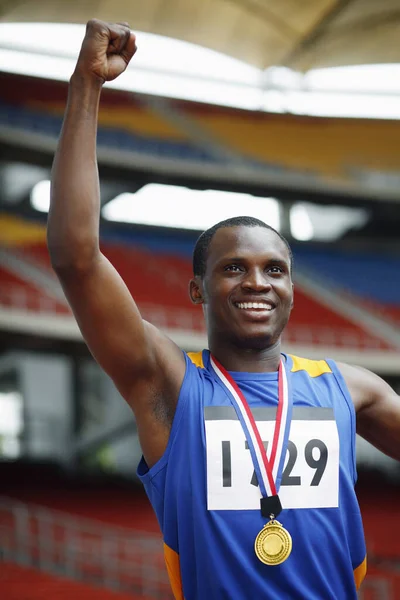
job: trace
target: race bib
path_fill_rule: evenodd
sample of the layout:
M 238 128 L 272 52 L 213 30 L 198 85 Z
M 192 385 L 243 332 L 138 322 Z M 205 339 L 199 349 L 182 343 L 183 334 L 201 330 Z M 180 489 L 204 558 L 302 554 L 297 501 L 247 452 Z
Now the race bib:
M 279 495 L 283 508 L 329 508 L 338 506 L 339 456 L 339 439 L 333 409 L 316 407 L 294 407 Z M 233 407 L 228 406 L 216 407 L 205 407 L 206 450 L 207 462 L 207 500 L 208 510 L 229 510 L 260 509 L 260 492 L 250 453 L 243 430 Z M 272 442 L 274 430 L 276 409 L 265 407 L 252 410 L 258 428 L 268 456 Z

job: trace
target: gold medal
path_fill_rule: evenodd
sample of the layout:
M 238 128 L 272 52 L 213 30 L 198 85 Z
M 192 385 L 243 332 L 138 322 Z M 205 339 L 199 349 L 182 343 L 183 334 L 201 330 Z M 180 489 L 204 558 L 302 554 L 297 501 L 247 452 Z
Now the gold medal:
M 258 534 L 255 540 L 255 552 L 259 560 L 265 564 L 270 565 L 277 565 L 283 563 L 290 555 L 292 548 L 292 539 L 290 534 L 277 520 L 270 520 Z

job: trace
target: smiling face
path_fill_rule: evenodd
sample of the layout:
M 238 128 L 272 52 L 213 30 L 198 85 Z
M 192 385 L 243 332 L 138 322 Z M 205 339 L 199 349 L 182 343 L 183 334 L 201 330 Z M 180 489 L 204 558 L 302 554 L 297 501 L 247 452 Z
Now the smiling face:
M 293 304 L 293 287 L 290 271 L 290 259 L 288 248 L 275 232 L 263 227 L 223 227 L 217 230 L 209 246 L 206 271 L 202 281 L 198 276 L 191 283 L 191 300 L 203 303 L 210 345 L 223 337 L 226 343 L 245 349 L 265 349 L 277 343 L 288 320 Z

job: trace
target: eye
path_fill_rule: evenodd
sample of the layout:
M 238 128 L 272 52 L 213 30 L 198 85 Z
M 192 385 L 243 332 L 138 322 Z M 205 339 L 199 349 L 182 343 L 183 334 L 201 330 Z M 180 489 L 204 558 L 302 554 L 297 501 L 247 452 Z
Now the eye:
M 268 268 L 267 270 L 273 274 L 277 274 L 284 273 L 284 271 L 282 267 L 278 266 L 275 265 Z
M 244 268 L 236 264 L 230 264 L 232 265 L 227 265 L 224 267 L 224 271 L 236 272 L 240 272 Z

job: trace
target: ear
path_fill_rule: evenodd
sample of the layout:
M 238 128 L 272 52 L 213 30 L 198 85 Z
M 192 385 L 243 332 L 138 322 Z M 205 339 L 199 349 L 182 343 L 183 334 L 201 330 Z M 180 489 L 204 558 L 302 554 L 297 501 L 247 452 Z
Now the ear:
M 292 295 L 291 310 L 293 309 L 294 305 L 294 285 L 292 282 Z
M 190 280 L 189 285 L 189 293 L 191 300 L 194 304 L 203 304 L 204 302 L 203 294 L 202 289 L 202 283 L 200 277 L 196 276 L 194 279 Z

